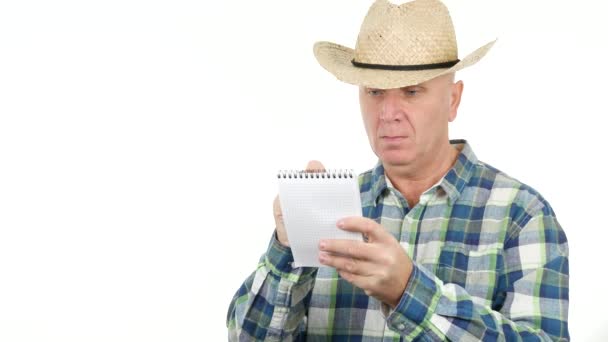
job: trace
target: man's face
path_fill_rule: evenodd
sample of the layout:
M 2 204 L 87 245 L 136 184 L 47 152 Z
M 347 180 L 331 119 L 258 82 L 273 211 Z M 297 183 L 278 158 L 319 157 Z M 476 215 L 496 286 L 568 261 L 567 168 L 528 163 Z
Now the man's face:
M 393 166 L 412 165 L 432 159 L 441 148 L 448 140 L 448 123 L 455 119 L 463 87 L 462 81 L 453 83 L 453 73 L 438 77 L 417 85 L 400 88 L 383 90 L 374 88 L 360 87 L 359 94 L 361 110 L 366 130 L 370 144 L 374 152 L 384 164 Z

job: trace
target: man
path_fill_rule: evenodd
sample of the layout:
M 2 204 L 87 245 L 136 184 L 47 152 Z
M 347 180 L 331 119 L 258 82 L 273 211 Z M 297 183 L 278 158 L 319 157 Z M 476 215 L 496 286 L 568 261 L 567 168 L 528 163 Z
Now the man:
M 340 229 L 366 234 L 366 241 L 321 240 L 319 261 L 328 267 L 291 268 L 292 257 L 277 201 L 275 205 L 276 232 L 256 271 L 243 283 L 232 302 L 227 316 L 230 340 L 319 341 L 331 340 L 378 341 L 469 341 L 568 340 L 568 250 L 566 238 L 550 206 L 535 190 L 478 160 L 466 140 L 448 141 L 448 123 L 455 119 L 463 90 L 463 81 L 454 82 L 454 72 L 475 63 L 485 55 L 493 43 L 488 44 L 459 61 L 453 26 L 446 7 L 439 0 L 418 0 L 400 5 L 381 0 L 372 5 L 364 21 L 354 50 L 326 42 L 316 43 L 314 51 L 320 64 L 342 81 L 358 85 L 362 116 L 371 147 L 379 159 L 377 166 L 359 176 L 363 217 L 347 217 L 336 222 Z M 311 162 L 308 167 L 315 170 L 323 167 L 318 162 Z

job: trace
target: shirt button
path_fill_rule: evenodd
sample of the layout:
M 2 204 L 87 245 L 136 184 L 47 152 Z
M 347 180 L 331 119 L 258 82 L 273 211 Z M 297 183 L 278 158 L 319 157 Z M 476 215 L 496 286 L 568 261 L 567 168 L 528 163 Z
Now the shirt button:
M 405 330 L 405 325 L 403 323 L 399 323 L 401 324 L 398 324 L 397 328 L 400 330 Z

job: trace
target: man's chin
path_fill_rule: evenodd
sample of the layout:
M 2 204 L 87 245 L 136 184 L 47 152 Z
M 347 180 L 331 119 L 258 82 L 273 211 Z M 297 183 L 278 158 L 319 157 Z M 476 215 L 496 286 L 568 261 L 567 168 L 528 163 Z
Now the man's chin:
M 394 151 L 385 151 L 380 157 L 380 159 L 385 166 L 405 166 L 410 165 L 414 162 L 415 158 L 411 155 L 406 153 Z

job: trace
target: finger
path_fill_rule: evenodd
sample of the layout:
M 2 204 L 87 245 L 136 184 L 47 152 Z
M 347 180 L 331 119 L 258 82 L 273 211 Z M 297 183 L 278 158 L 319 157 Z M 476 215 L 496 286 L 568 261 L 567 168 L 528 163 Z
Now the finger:
M 320 172 L 325 171 L 325 168 L 321 162 L 316 160 L 312 160 L 308 162 L 306 169 L 306 171 L 315 171 Z
M 346 271 L 353 274 L 364 276 L 368 276 L 373 274 L 375 268 L 374 264 L 367 261 L 363 260 L 356 259 L 342 255 L 331 254 L 326 252 L 321 252 L 319 255 L 319 260 L 322 264 L 327 266 L 332 267 L 339 271 Z
M 373 295 L 372 291 L 370 291 L 372 284 L 372 278 L 368 276 L 355 274 L 350 272 L 346 270 L 337 271 L 341 277 L 350 283 L 363 290 L 369 296 Z
M 275 217 L 278 218 L 282 219 L 282 212 L 279 197 L 277 194 L 273 202 L 273 212 Z
M 390 242 L 395 238 L 389 233 L 380 225 L 373 220 L 365 217 L 351 216 L 353 217 L 346 217 L 338 221 L 336 225 L 340 228 L 347 231 L 355 232 L 359 232 L 363 234 L 367 238 L 368 242 Z
M 362 241 L 350 240 L 328 239 L 326 240 L 321 240 L 319 244 L 319 250 L 334 254 L 339 254 L 348 257 L 363 260 L 368 260 L 372 261 L 377 259 L 375 257 L 378 253 L 376 246 Z
M 284 229 L 284 221 L 279 197 L 277 195 L 274 200 L 273 205 L 273 213 L 275 221 L 275 223 L 277 226 L 277 228 Z
M 273 212 L 275 221 L 275 225 L 277 237 L 280 243 L 285 246 L 290 246 L 289 242 L 285 228 L 282 211 L 281 209 L 280 202 L 278 195 L 274 198 L 273 207 Z

